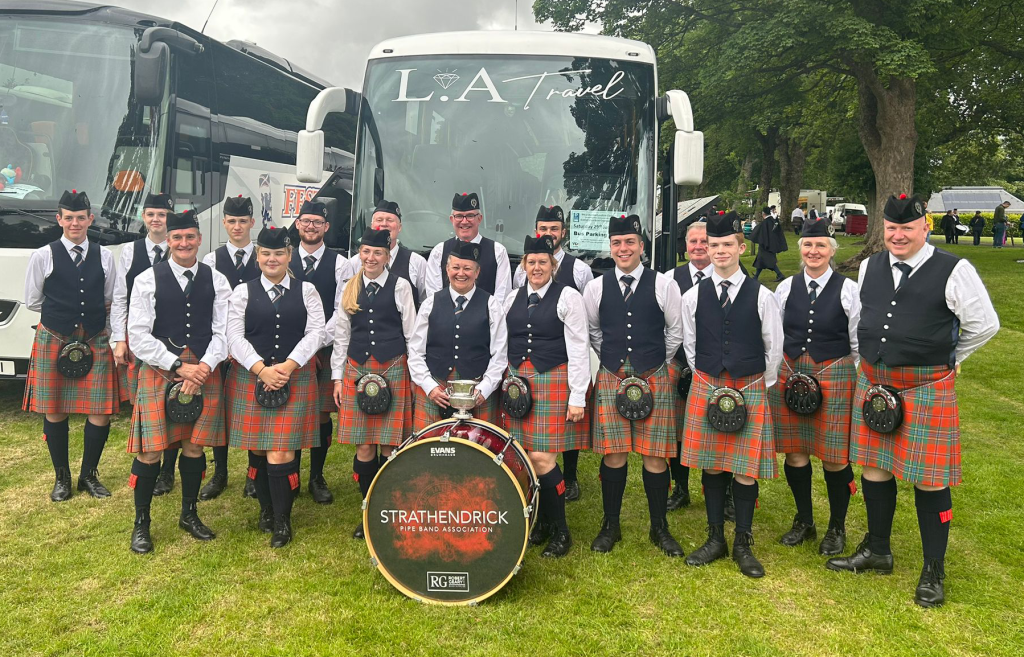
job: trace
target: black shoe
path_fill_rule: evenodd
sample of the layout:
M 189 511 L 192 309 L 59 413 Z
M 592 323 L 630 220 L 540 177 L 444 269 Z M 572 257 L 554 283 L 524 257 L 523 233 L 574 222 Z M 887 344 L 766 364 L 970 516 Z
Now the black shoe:
M 652 525 L 649 532 L 649 538 L 652 543 L 660 548 L 664 553 L 670 557 L 684 557 L 684 551 L 671 534 L 665 521 L 661 521 Z
M 687 507 L 691 505 L 691 499 L 689 491 L 687 488 L 680 485 L 677 485 L 668 499 L 667 506 L 667 510 L 672 511 Z
M 574 480 L 572 481 L 566 481 L 564 497 L 566 502 L 570 502 L 579 500 L 581 496 L 581 493 L 578 480 Z
M 848 571 L 856 573 L 872 571 L 887 575 L 891 574 L 893 569 L 893 555 L 877 555 L 872 552 L 869 546 L 869 537 L 866 533 L 864 538 L 853 554 L 848 557 L 838 557 L 830 559 L 826 562 L 826 568 L 835 571 Z
M 169 471 L 163 471 L 163 469 L 157 477 L 153 493 L 154 496 L 161 496 L 166 494 L 173 490 L 175 478 L 173 470 Z
M 321 475 L 311 478 L 308 485 L 308 489 L 315 502 L 319 504 L 331 504 L 334 500 L 333 494 L 328 487 L 324 477 Z
M 280 548 L 285 546 L 292 540 L 292 533 L 290 521 L 282 519 L 275 519 L 273 534 L 270 541 L 271 548 Z
M 742 574 L 751 578 L 760 578 L 764 576 L 765 572 L 763 566 L 752 553 L 751 547 L 754 543 L 752 534 L 748 533 L 737 533 L 734 540 L 733 553 L 732 559 L 737 563 Z
M 179 527 L 187 532 L 194 538 L 201 541 L 207 541 L 215 539 L 215 533 L 206 526 L 200 519 L 193 504 L 191 509 L 182 513 L 179 519 Z
M 51 502 L 60 502 L 68 500 L 72 497 L 71 477 L 69 471 L 64 468 L 58 468 L 55 473 L 55 483 L 50 495 Z
M 257 499 L 257 497 L 254 480 L 246 477 L 245 484 L 243 488 L 243 498 L 253 499 Z
M 226 489 L 228 476 L 226 471 L 215 470 L 213 475 L 208 482 L 204 485 L 199 494 L 199 500 L 204 501 L 208 501 L 216 498 Z
M 830 556 L 842 554 L 845 550 L 846 546 L 846 534 L 845 529 L 839 528 L 829 527 L 819 546 L 819 554 Z
M 361 540 L 365 540 L 365 535 L 364 526 L 361 520 L 353 532 L 352 537 L 354 539 Z
M 130 550 L 138 554 L 145 554 L 153 551 L 153 545 L 150 533 L 150 521 L 136 522 L 132 531 Z
M 800 545 L 806 541 L 814 540 L 817 536 L 815 524 L 807 524 L 799 520 L 799 516 L 794 518 L 792 528 L 784 534 L 780 539 L 780 543 L 789 547 L 795 547 Z
M 685 561 L 687 565 L 694 566 L 701 566 L 709 564 L 717 560 L 728 556 L 728 548 L 724 536 L 724 525 L 708 525 L 708 539 L 702 546 L 687 556 Z
M 79 492 L 86 492 L 91 496 L 98 499 L 109 498 L 111 495 L 109 491 L 98 479 L 98 473 L 95 469 L 90 472 L 79 477 L 77 488 Z
M 725 487 L 726 492 L 724 510 L 724 519 L 729 522 L 735 522 L 735 507 L 733 499 L 731 482 Z
M 538 546 L 544 544 L 553 534 L 555 530 L 554 526 L 542 520 L 538 520 L 529 535 L 528 540 L 529 545 L 534 546 Z
M 258 528 L 261 533 L 272 533 L 274 525 L 274 516 L 272 507 L 261 509 L 258 522 Z
M 541 554 L 542 557 L 549 558 L 560 558 L 569 553 L 573 543 L 569 530 L 559 530 L 554 534 Z
M 591 550 L 600 553 L 607 553 L 611 551 L 616 543 L 620 541 L 622 537 L 619 523 L 612 524 L 605 518 L 602 523 L 601 529 L 591 544 Z
M 944 603 L 944 582 L 945 575 L 943 565 L 936 559 L 926 559 L 915 593 L 915 603 L 924 608 L 938 607 Z

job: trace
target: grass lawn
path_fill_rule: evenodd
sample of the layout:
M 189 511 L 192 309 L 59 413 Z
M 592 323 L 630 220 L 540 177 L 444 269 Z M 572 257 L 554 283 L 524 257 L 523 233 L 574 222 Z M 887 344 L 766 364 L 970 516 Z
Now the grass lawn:
M 813 544 L 790 550 L 776 543 L 795 513 L 785 480 L 763 482 L 755 526 L 756 552 L 769 574 L 757 582 L 742 577 L 730 559 L 697 570 L 661 555 L 647 540 L 647 512 L 638 459 L 633 458 L 623 514 L 624 539 L 610 555 L 598 555 L 587 549 L 602 519 L 596 455 L 585 453 L 581 459 L 582 499 L 567 508 L 576 544 L 568 557 L 552 563 L 531 549 L 521 572 L 495 596 L 476 608 L 442 608 L 416 604 L 395 591 L 369 563 L 365 545 L 349 537 L 359 518 L 359 494 L 350 476 L 352 448 L 334 446 L 325 471 L 337 497 L 333 507 L 318 507 L 304 490 L 294 511 L 295 540 L 288 548 L 275 552 L 255 527 L 257 504 L 240 496 L 246 460 L 234 450 L 228 491 L 219 499 L 201 504 L 201 517 L 219 534 L 215 542 L 200 545 L 177 528 L 180 481 L 170 495 L 153 501 L 154 554 L 139 557 L 128 550 L 133 512 L 127 481 L 131 459 L 125 452 L 127 417 L 117 418 L 100 472 L 114 496 L 101 502 L 80 494 L 60 505 L 47 500 L 53 476 L 41 434 L 41 420 L 20 411 L 22 385 L 0 384 L 0 432 L 4 459 L 0 473 L 0 655 L 488 655 L 537 653 L 544 655 L 1024 655 L 1024 532 L 1019 532 L 1024 494 L 1024 406 L 1019 369 L 1024 357 L 1024 306 L 1019 299 L 1024 272 L 1017 249 L 977 248 L 963 243 L 952 250 L 971 259 L 988 285 L 1004 326 L 995 339 L 966 362 L 960 382 L 965 483 L 954 491 L 955 514 L 947 563 L 946 606 L 925 612 L 911 601 L 922 562 L 911 486 L 901 484 L 893 541 L 896 569 L 892 577 L 829 573 Z M 673 533 L 688 551 L 703 543 L 705 522 L 697 474 L 690 478 L 695 505 L 669 515 Z M 848 529 L 851 550 L 867 527 L 860 493 L 852 500 Z M 819 464 L 814 464 L 816 514 L 823 532 L 828 506 Z M 790 234 L 791 250 L 779 260 L 785 274 L 797 270 L 796 238 Z M 81 454 L 81 418 L 72 419 L 72 467 Z M 858 251 L 853 238 L 842 238 L 841 259 Z

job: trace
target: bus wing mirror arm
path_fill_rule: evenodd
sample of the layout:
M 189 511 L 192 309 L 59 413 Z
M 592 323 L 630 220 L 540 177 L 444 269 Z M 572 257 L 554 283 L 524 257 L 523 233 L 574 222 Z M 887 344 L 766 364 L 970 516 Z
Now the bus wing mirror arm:
M 704 142 L 702 132 L 694 130 L 692 110 L 687 94 L 677 89 L 666 92 L 668 109 L 675 123 L 677 130 L 674 138 L 673 159 L 673 177 L 675 185 L 697 185 L 703 181 L 703 158 Z
M 331 87 L 321 90 L 311 103 L 307 112 L 306 129 L 299 131 L 297 138 L 296 167 L 296 176 L 300 182 L 317 183 L 322 181 L 325 139 L 322 127 L 327 114 L 335 112 L 357 115 L 361 100 L 361 95 L 353 90 L 341 87 Z

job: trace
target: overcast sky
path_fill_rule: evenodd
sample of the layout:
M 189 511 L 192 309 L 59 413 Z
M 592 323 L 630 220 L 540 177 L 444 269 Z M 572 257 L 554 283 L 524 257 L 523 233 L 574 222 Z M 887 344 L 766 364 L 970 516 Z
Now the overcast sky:
M 535 22 L 532 11 L 532 0 L 519 0 L 517 13 L 515 0 L 219 0 L 206 29 L 206 34 L 220 41 L 235 39 L 250 41 L 337 85 L 360 88 L 368 52 L 377 43 L 388 38 L 418 33 L 457 30 L 512 29 L 518 12 L 518 29 L 551 29 Z M 178 21 L 197 30 L 201 29 L 215 0 L 112 0 L 111 4 Z

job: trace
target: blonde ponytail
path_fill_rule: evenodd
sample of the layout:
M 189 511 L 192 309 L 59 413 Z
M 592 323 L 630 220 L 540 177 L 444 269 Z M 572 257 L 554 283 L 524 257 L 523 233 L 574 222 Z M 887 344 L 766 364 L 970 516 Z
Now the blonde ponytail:
M 361 265 L 358 271 L 344 286 L 341 302 L 341 306 L 344 311 L 350 315 L 354 315 L 360 311 L 358 303 L 358 298 L 363 290 L 363 268 Z

